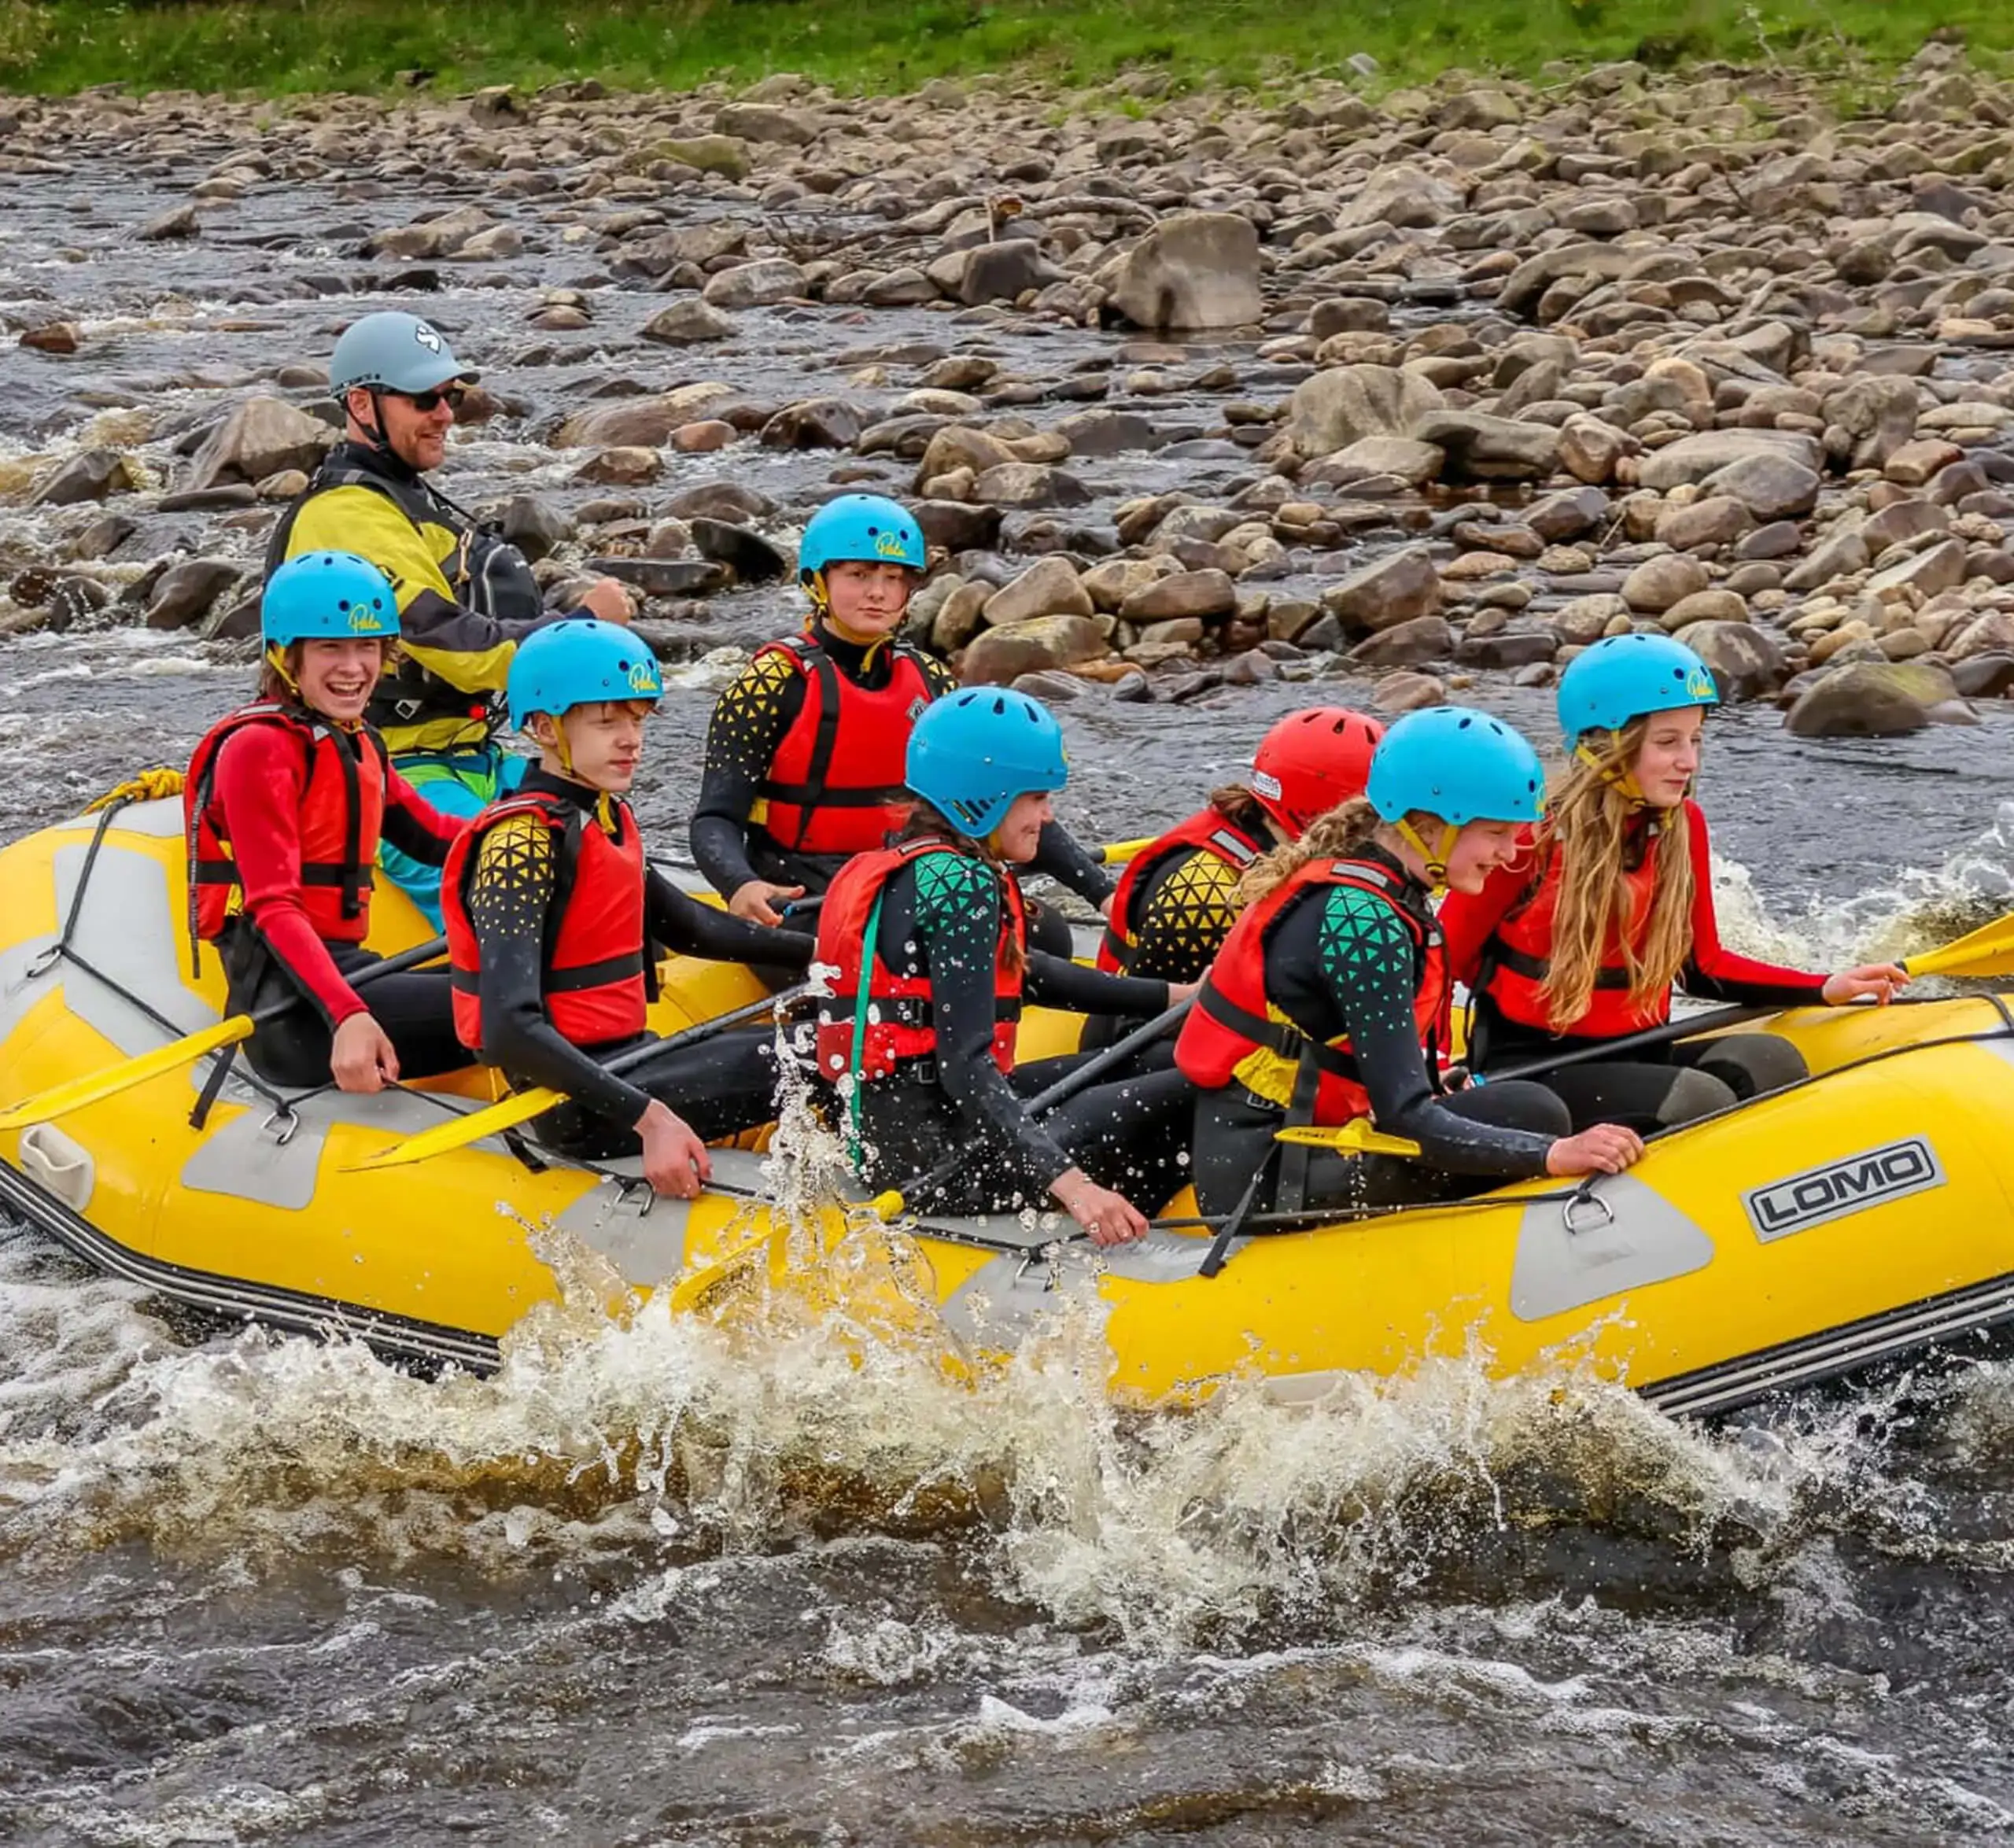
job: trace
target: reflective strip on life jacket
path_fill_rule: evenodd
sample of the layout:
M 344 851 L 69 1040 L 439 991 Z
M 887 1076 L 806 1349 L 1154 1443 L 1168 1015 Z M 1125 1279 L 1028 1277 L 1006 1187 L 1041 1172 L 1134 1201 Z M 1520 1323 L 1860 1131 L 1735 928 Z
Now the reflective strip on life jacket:
M 1191 852 L 1205 852 L 1240 872 L 1252 864 L 1263 850 L 1261 843 L 1214 808 L 1207 808 L 1159 837 L 1127 866 L 1117 885 L 1097 959 L 1097 967 L 1108 973 L 1124 973 L 1130 967 L 1138 940 L 1138 909 L 1155 874 L 1171 859 Z
M 1256 1095 L 1287 1108 L 1307 1098 L 1304 1072 L 1311 1067 L 1315 1079 L 1305 1119 L 1318 1124 L 1338 1124 L 1369 1113 L 1370 1104 L 1347 1034 L 1325 1043 L 1310 1037 L 1270 999 L 1267 957 L 1274 928 L 1289 909 L 1313 891 L 1339 887 L 1362 891 L 1387 904 L 1405 923 L 1418 961 L 1413 1013 L 1430 1072 L 1448 1038 L 1451 991 L 1440 932 L 1430 917 L 1406 902 L 1407 889 L 1400 880 L 1373 861 L 1317 860 L 1307 862 L 1241 917 L 1212 966 L 1176 1045 L 1176 1064 L 1193 1082 L 1206 1089 L 1220 1089 L 1236 1080 Z
M 442 872 L 443 915 L 449 949 L 454 1020 L 458 1038 L 473 1051 L 483 1051 L 478 940 L 468 903 L 481 841 L 492 828 L 515 816 L 534 817 L 558 835 L 554 881 L 542 934 L 541 997 L 547 1016 L 556 1031 L 574 1045 L 592 1047 L 644 1031 L 649 998 L 645 894 L 647 869 L 638 825 L 626 802 L 614 802 L 615 836 L 561 796 L 534 791 L 518 793 L 490 805 L 456 839 Z
M 239 709 L 215 724 L 195 747 L 183 784 L 190 942 L 216 940 L 242 906 L 242 881 L 229 843 L 228 820 L 215 799 L 216 766 L 229 737 L 250 725 L 278 725 L 299 740 L 305 760 L 298 825 L 302 906 L 318 936 L 329 942 L 362 942 L 367 935 L 372 876 L 382 824 L 389 766 L 383 741 L 368 725 L 352 730 L 319 722 L 296 706 L 264 701 Z
M 901 974 L 891 968 L 868 938 L 881 894 L 894 873 L 933 853 L 959 851 L 944 839 L 926 837 L 856 856 L 842 868 L 826 894 L 818 920 L 817 961 L 838 968 L 831 994 L 821 999 L 816 1039 L 820 1075 L 835 1083 L 851 1072 L 869 1082 L 894 1075 L 907 1063 L 934 1055 L 936 1047 L 930 983 L 927 976 Z M 1013 1068 L 1021 1005 L 1026 934 L 1025 909 L 1018 886 L 1010 876 L 998 875 L 1001 904 L 1001 931 L 995 966 L 994 1058 L 1003 1073 Z M 863 1046 L 855 1046 L 855 1021 L 864 979 L 869 1002 Z
M 798 715 L 776 750 L 761 789 L 760 826 L 786 849 L 811 854 L 853 854 L 878 849 L 902 822 L 910 804 L 903 785 L 909 732 L 932 696 L 930 684 L 913 652 L 892 643 L 887 684 L 879 690 L 867 688 L 842 671 L 816 635 L 806 634 L 773 641 L 757 653 L 786 655 L 803 680 L 803 697 Z

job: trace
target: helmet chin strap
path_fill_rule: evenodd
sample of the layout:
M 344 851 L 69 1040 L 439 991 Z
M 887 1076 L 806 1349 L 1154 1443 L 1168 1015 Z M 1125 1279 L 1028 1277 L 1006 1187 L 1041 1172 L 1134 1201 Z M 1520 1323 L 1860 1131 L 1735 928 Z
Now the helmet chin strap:
M 1396 832 L 1422 860 L 1433 894 L 1437 896 L 1447 890 L 1448 862 L 1463 829 L 1460 824 L 1444 822 L 1437 847 L 1429 848 L 1408 820 L 1402 818 L 1393 824 Z
M 264 659 L 297 702 L 302 698 L 298 681 L 286 665 L 285 648 L 278 644 L 272 644 L 266 649 Z
M 562 773 L 569 780 L 588 786 L 575 767 L 562 714 L 546 714 L 552 729 L 554 741 L 551 749 L 560 765 Z M 597 788 L 596 791 L 595 815 L 603 829 L 612 833 L 614 829 L 613 813 L 608 791 Z
M 1653 826 L 1660 832 L 1671 825 L 1676 816 L 1676 809 L 1661 809 L 1647 799 L 1632 770 L 1608 765 L 1584 742 L 1576 743 L 1575 755 L 1579 761 L 1594 770 L 1637 811 L 1650 810 L 1654 818 Z

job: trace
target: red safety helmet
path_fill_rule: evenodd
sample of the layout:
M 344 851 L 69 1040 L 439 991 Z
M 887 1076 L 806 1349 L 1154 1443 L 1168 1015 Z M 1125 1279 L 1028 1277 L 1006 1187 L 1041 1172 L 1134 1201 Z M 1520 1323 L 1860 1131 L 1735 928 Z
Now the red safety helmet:
M 1277 722 L 1263 737 L 1256 753 L 1249 784 L 1252 795 L 1268 814 L 1292 835 L 1298 836 L 1320 813 L 1365 791 L 1374 752 L 1384 734 L 1384 726 L 1352 710 L 1339 707 L 1318 707 L 1291 714 Z

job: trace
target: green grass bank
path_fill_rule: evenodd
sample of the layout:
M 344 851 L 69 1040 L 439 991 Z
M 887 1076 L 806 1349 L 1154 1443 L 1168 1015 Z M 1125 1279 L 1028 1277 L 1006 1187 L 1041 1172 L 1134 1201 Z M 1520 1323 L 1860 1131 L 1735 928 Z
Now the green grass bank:
M 2004 0 L 0 0 L 0 90 L 64 94 L 93 85 L 268 93 L 394 90 L 404 71 L 430 72 L 437 90 L 512 81 L 526 87 L 591 76 L 615 88 L 684 88 L 711 79 L 747 84 L 777 71 L 796 71 L 848 90 L 898 93 L 934 77 L 995 72 L 1077 87 L 1152 71 L 1146 90 L 1284 82 L 1366 52 L 1378 61 L 1380 86 L 1428 81 L 1451 68 L 1535 77 L 1562 59 L 1578 65 L 1635 57 L 1663 68 L 1721 60 L 1747 66 L 1796 65 L 1828 77 L 1878 78 L 1940 30 L 1961 36 L 1981 64 L 1996 66 L 2014 49 L 2014 9 Z

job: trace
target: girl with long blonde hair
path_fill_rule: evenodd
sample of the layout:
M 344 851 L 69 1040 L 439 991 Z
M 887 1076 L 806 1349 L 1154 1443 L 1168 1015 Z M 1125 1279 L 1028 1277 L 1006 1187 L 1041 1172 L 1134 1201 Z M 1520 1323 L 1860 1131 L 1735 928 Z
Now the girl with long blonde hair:
M 1246 906 L 1212 967 L 1176 1047 L 1177 1065 L 1196 1085 L 1194 1182 L 1204 1213 L 1232 1212 L 1263 1197 L 1273 1208 L 1385 1206 L 1453 1197 L 1510 1179 L 1619 1171 L 1641 1153 L 1640 1139 L 1629 1128 L 1604 1124 L 1573 1134 L 1562 1102 L 1546 1087 L 1514 1081 L 1451 1093 L 1444 1072 L 1451 987 L 1430 901 L 1435 890 L 1473 891 L 1515 852 L 1519 824 L 1537 817 L 1544 778 L 1536 753 L 1518 732 L 1481 712 L 1448 706 L 1407 714 L 1386 733 L 1372 759 L 1366 796 L 1343 803 L 1249 869 L 1242 885 Z M 1283 1127 L 1340 1127 L 1360 1117 L 1419 1145 L 1419 1160 L 1349 1156 L 1278 1142 Z
M 1759 1005 L 1842 1005 L 1866 998 L 1885 1004 L 1907 979 L 1895 965 L 1865 965 L 1826 977 L 1739 956 L 1721 943 L 1712 897 L 1710 843 L 1704 816 L 1691 797 L 1705 714 L 1719 699 L 1711 673 L 1694 651 L 1664 635 L 1632 634 L 1601 640 L 1570 663 L 1558 685 L 1558 712 L 1572 760 L 1515 863 L 1492 875 L 1477 893 L 1452 894 L 1441 916 L 1451 968 L 1474 997 L 1470 1059 L 1479 1073 L 1603 1040 L 1622 1041 L 1669 1020 L 1675 987 L 1700 998 Z M 1584 1060 L 1547 1077 L 1579 1123 L 1616 1119 L 1647 1131 L 1690 1121 L 1804 1076 L 1802 1059 L 1786 1039 L 1753 1033 L 1657 1047 L 1619 1046 L 1615 1058 Z

